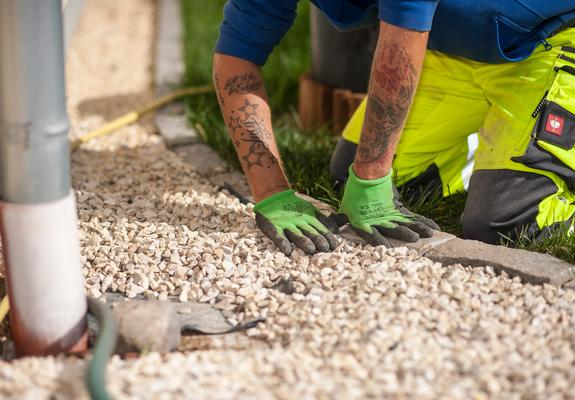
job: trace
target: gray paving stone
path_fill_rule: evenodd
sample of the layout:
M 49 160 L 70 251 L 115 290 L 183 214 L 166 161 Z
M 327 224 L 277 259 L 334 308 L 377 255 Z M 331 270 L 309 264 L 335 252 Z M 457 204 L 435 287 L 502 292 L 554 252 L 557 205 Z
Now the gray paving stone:
M 129 351 L 151 351 L 166 352 L 171 351 L 177 348 L 180 338 L 180 330 L 173 306 L 170 302 L 165 302 L 148 300 L 134 301 L 115 303 L 113 310 L 118 322 L 119 335 L 120 339 L 118 346 L 118 352 L 123 353 Z
M 575 288 L 575 266 L 550 255 L 533 252 L 501 246 L 497 246 L 471 240 L 464 240 L 443 232 L 436 232 L 432 238 L 423 239 L 415 243 L 407 243 L 395 240 L 390 240 L 393 246 L 404 246 L 410 249 L 416 250 L 419 254 L 444 265 L 459 264 L 475 267 L 484 267 L 489 266 L 498 272 L 504 271 L 511 276 L 519 276 L 525 282 L 536 284 L 548 284 Z M 349 226 L 344 226 L 340 232 L 341 236 L 355 242 L 366 243 L 349 228 Z
M 228 168 L 224 161 L 220 159 L 215 151 L 205 144 L 194 144 L 196 145 L 179 146 L 174 148 L 175 153 L 179 155 L 185 161 L 191 165 L 193 169 L 201 175 L 207 177 L 211 177 L 226 172 Z
M 455 236 L 444 232 L 435 232 L 434 236 L 430 238 L 422 239 L 414 243 L 408 243 L 392 239 L 389 240 L 393 247 L 406 247 L 409 249 L 417 251 L 419 255 L 426 256 L 429 251 L 446 243 L 456 238 Z M 339 236 L 344 238 L 353 242 L 366 244 L 367 243 L 351 229 L 349 225 L 342 226 L 339 232 Z
M 233 195 L 234 195 L 244 202 L 253 202 L 253 198 L 247 181 L 242 173 L 238 171 L 231 171 L 218 174 L 210 177 L 210 182 L 215 185 L 219 187 L 227 190 Z
M 180 114 L 175 114 L 160 112 L 156 115 L 155 122 L 157 127 L 167 146 L 171 148 L 173 147 L 192 144 L 196 144 L 201 140 L 198 135 L 196 130 L 188 125 L 186 115 L 182 113 Z
M 520 276 L 523 281 L 536 284 L 546 283 L 558 286 L 562 286 L 575 278 L 575 266 L 550 255 L 499 246 L 491 245 L 476 241 L 455 238 L 426 252 L 425 256 L 444 264 L 460 263 L 464 265 L 477 266 L 490 266 L 499 272 L 504 271 L 511 276 Z
M 417 242 L 413 243 L 408 243 L 402 242 L 398 240 L 390 239 L 391 244 L 395 247 L 404 246 L 410 249 L 416 250 L 420 255 L 427 255 L 429 251 L 439 247 L 452 240 L 457 239 L 454 235 L 448 233 L 442 232 L 435 232 L 433 236 L 434 237 L 422 239 Z
M 182 26 L 180 8 L 180 0 L 161 0 L 158 4 L 157 36 L 155 54 L 155 79 L 158 95 L 164 94 L 169 91 L 180 82 L 184 72 L 183 52 L 182 43 Z
M 182 43 L 182 32 L 180 6 L 180 0 L 161 0 L 158 5 L 158 14 L 157 35 L 155 57 L 155 77 L 156 91 L 158 95 L 166 94 L 178 86 L 181 81 L 184 71 L 184 67 Z M 188 125 L 183 106 L 181 102 L 177 102 L 164 107 L 156 112 L 155 122 L 168 147 L 172 147 L 197 143 L 199 139 L 196 130 Z
M 197 303 L 190 302 L 186 303 L 172 303 L 176 314 L 176 318 L 179 328 L 187 332 L 196 332 L 206 334 L 220 334 L 230 332 L 234 327 L 227 322 L 221 311 L 206 303 Z
M 147 300 L 133 300 L 113 303 L 113 310 L 118 322 L 120 341 L 118 348 L 119 353 L 130 351 L 151 351 L 166 352 L 175 350 L 180 342 L 182 330 L 189 332 L 193 332 L 205 334 L 221 334 L 229 332 L 236 328 L 227 322 L 221 311 L 206 303 L 176 303 L 167 301 Z

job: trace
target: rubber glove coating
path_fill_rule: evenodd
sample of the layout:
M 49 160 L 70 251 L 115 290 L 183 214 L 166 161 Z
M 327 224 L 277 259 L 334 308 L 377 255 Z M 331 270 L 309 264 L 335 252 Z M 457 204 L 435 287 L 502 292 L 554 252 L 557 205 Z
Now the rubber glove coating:
M 382 178 L 371 180 L 364 180 L 357 177 L 351 165 L 349 171 L 349 175 L 340 207 L 336 215 L 336 219 L 340 223 L 349 223 L 354 231 L 367 242 L 372 245 L 384 245 L 390 248 L 390 244 L 387 238 L 392 238 L 408 242 L 414 242 L 422 238 L 427 238 L 433 236 L 433 230 L 439 230 L 437 224 L 431 220 L 413 213 L 406 209 L 401 202 L 398 194 L 393 185 L 391 173 Z
M 325 252 L 337 248 L 338 242 L 332 231 L 337 232 L 337 225 L 323 214 L 309 202 L 296 196 L 294 190 L 289 189 L 273 195 L 257 203 L 253 209 L 256 215 L 256 224 L 261 231 L 277 245 L 284 254 L 290 255 L 293 249 L 292 244 L 298 247 L 308 254 L 313 254 L 317 252 Z

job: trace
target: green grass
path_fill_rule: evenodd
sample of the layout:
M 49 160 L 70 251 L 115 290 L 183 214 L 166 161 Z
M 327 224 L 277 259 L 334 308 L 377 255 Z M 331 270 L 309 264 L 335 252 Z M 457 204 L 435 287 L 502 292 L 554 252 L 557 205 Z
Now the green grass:
M 272 54 L 262 71 L 274 117 L 274 131 L 289 179 L 296 190 L 324 201 L 335 207 L 339 205 L 339 195 L 332 189 L 328 179 L 329 159 L 337 138 L 324 131 L 304 134 L 297 129 L 296 118 L 298 76 L 307 71 L 310 63 L 309 2 L 301 1 L 298 7 L 298 15 L 292 28 Z M 225 0 L 181 0 L 184 17 L 184 38 L 186 71 L 182 84 L 191 85 L 211 83 L 212 58 Z M 216 99 L 213 94 L 188 99 L 187 114 L 192 124 L 200 126 L 207 133 L 205 140 L 231 166 L 240 169 L 240 164 L 222 119 Z M 410 204 L 405 204 L 413 211 L 433 219 L 447 232 L 461 236 L 462 229 L 460 220 L 467 194 L 457 194 L 444 199 L 438 195 L 429 194 Z M 575 262 L 575 241 L 562 232 L 556 232 L 547 239 L 537 242 L 523 237 L 513 244 L 517 247 L 551 254 L 571 262 Z
M 444 199 L 439 191 L 424 193 L 417 199 L 413 201 L 406 201 L 405 204 L 409 210 L 418 214 L 423 215 L 434 220 L 440 226 L 443 231 L 453 234 L 457 236 L 462 236 L 462 226 L 460 222 L 467 196 L 467 193 L 457 193 Z
M 556 229 L 545 238 L 536 241 L 531 238 L 524 235 L 520 235 L 519 239 L 513 243 L 514 247 L 553 255 L 570 263 L 575 264 L 575 240 L 572 235 L 569 235 L 566 227 L 562 226 Z
M 309 7 L 308 1 L 300 1 L 298 8 L 298 15 L 291 29 L 269 58 L 262 70 L 263 76 L 267 89 L 271 108 L 274 113 L 283 114 L 293 109 L 297 100 L 298 77 L 307 70 L 310 62 Z M 213 51 L 217 40 L 219 25 L 223 16 L 223 6 L 226 0 L 211 0 L 207 1 L 191 0 L 181 0 L 184 19 L 184 45 L 186 68 L 183 84 L 188 85 L 211 83 L 211 74 Z

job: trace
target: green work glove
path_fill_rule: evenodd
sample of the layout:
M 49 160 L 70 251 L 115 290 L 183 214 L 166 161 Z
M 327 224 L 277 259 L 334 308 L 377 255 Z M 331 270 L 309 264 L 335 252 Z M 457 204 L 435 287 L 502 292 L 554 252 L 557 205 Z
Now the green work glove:
M 356 176 L 351 166 L 341 205 L 335 217 L 339 225 L 349 222 L 354 231 L 367 242 L 372 245 L 384 245 L 389 247 L 390 244 L 386 238 L 393 238 L 408 242 L 414 242 L 421 238 L 432 237 L 433 229 L 439 230 L 438 224 L 429 219 L 411 212 L 402 205 L 392 182 L 391 173 L 381 179 L 367 180 L 360 179 Z
M 256 215 L 256 224 L 262 232 L 274 242 L 284 254 L 290 255 L 292 251 L 292 243 L 307 253 L 326 252 L 335 249 L 338 243 L 336 238 L 330 230 L 337 231 L 337 226 L 327 217 L 322 214 L 310 203 L 296 196 L 294 190 L 290 189 L 275 194 L 257 203 L 253 209 Z

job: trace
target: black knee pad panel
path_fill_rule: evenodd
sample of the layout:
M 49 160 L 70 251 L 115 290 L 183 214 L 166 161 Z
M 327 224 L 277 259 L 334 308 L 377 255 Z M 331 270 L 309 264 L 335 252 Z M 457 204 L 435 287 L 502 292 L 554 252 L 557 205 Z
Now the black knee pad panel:
M 520 232 L 532 236 L 536 235 L 538 230 L 536 220 L 540 202 L 557 191 L 557 187 L 552 180 L 545 176 L 533 173 L 508 170 L 478 170 L 473 173 L 469 187 L 469 192 L 463 215 L 463 234 L 466 239 L 472 239 L 494 244 L 498 244 L 506 237 L 514 240 Z
M 332 155 L 330 163 L 329 176 L 331 182 L 333 186 L 337 191 L 342 191 L 349 174 L 348 169 L 353 162 L 357 148 L 357 144 L 354 143 L 343 138 L 340 138 Z
M 442 183 L 439 170 L 436 164 L 431 164 L 422 174 L 406 182 L 402 185 L 398 187 L 404 201 L 409 202 L 417 201 L 424 193 L 429 196 L 442 195 L 443 192 L 442 187 Z

